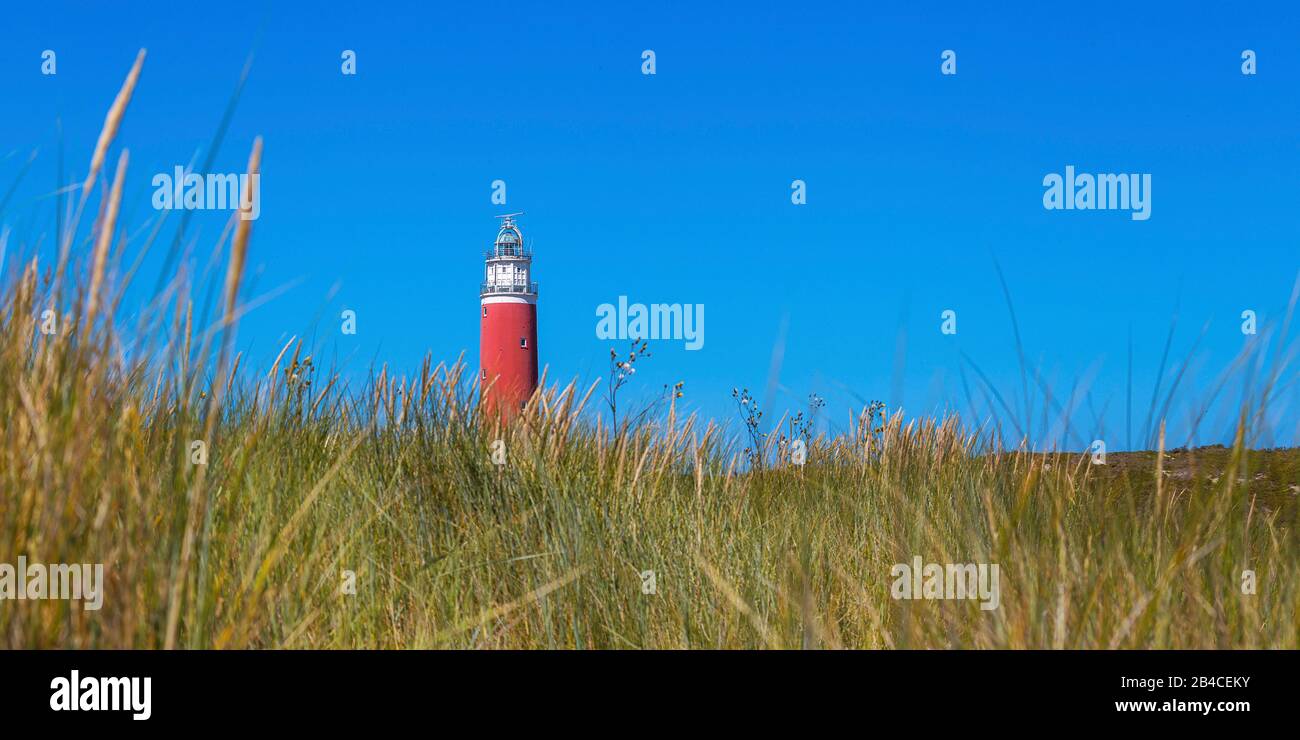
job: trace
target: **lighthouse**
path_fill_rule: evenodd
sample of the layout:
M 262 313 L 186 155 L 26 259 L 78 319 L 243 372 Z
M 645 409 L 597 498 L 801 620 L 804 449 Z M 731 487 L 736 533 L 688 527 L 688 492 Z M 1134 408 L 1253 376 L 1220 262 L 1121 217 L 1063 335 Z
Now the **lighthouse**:
M 480 381 L 486 405 L 507 417 L 521 409 L 531 396 L 538 383 L 537 314 L 538 287 L 531 277 L 532 249 L 525 246 L 522 234 L 514 219 L 523 213 L 515 213 L 496 217 L 502 220 L 492 250 L 485 253 L 485 281 L 481 284 Z

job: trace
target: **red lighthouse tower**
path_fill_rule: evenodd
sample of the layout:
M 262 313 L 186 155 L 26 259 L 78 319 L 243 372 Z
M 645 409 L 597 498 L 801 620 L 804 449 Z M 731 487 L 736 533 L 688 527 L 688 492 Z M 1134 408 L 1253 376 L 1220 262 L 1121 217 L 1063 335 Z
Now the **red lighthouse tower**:
M 538 383 L 537 316 L 538 283 L 531 281 L 532 250 L 524 245 L 523 237 L 514 219 L 519 213 L 498 216 L 502 221 L 492 250 L 485 253 L 485 281 L 481 287 L 480 380 L 485 391 L 484 403 L 506 416 L 517 412 L 530 398 Z

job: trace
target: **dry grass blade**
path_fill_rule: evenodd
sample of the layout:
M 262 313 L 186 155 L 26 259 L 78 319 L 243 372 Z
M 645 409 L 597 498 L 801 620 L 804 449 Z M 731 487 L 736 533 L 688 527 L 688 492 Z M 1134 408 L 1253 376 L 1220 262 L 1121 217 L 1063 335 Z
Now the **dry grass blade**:
M 435 644 L 440 644 L 463 632 L 467 629 L 479 627 L 508 615 L 517 610 L 541 599 L 582 576 L 583 568 L 575 568 L 561 576 L 550 581 L 522 596 L 509 602 L 488 608 L 471 618 L 462 621 L 438 633 L 434 639 Z
M 239 287 L 245 265 L 247 248 L 251 232 L 252 222 L 241 209 L 237 214 L 239 220 L 232 243 L 224 290 L 225 324 L 229 325 L 234 319 Z M 248 190 L 242 197 L 245 202 L 253 203 L 258 185 L 262 152 L 262 138 L 257 136 L 252 149 L 247 166 L 248 182 Z
M 118 131 L 139 78 L 146 53 L 146 49 L 141 49 L 129 73 L 107 114 L 93 153 L 88 173 L 82 187 L 82 199 L 87 198 L 92 189 L 110 146 Z
M 87 301 L 84 332 L 89 333 L 98 309 L 109 248 L 115 231 L 121 202 L 123 183 L 128 161 L 129 152 L 125 149 L 120 156 L 105 215 L 93 254 L 91 281 Z

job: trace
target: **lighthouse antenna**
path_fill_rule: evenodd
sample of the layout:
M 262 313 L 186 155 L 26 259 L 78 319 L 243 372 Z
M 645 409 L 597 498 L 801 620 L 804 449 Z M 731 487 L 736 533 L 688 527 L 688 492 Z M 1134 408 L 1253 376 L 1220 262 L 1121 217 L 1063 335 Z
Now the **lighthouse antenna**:
M 502 215 L 497 215 L 496 218 L 501 219 L 500 230 L 502 234 L 509 230 L 514 231 L 518 237 L 522 248 L 523 237 L 514 221 L 514 217 L 524 215 L 524 212 L 516 212 Z

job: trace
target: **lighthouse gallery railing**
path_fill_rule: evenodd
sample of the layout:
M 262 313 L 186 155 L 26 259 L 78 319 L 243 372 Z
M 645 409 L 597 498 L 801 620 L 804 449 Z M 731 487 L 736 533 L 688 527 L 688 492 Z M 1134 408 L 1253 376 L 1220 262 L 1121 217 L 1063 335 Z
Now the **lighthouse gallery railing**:
M 521 282 L 497 284 L 481 283 L 480 294 L 501 293 L 524 293 L 536 295 L 538 292 L 538 283 L 534 281 L 526 283 Z

